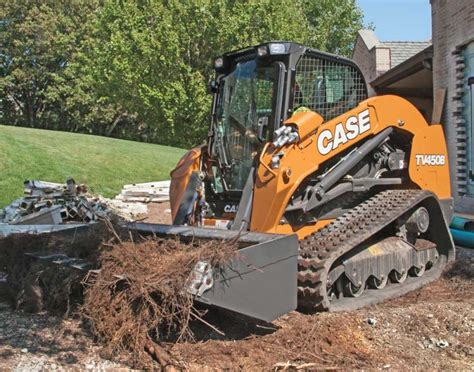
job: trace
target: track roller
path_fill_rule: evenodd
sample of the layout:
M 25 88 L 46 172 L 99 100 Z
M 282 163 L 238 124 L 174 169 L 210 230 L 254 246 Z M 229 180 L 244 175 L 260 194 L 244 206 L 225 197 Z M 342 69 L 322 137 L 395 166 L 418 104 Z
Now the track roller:
M 417 267 L 413 267 L 409 270 L 409 274 L 412 276 L 416 277 L 420 277 L 424 274 L 426 269 L 426 265 L 420 265 L 420 266 L 418 269 Z
M 384 275 L 382 279 L 378 279 L 374 276 L 371 276 L 368 280 L 369 287 L 375 289 L 384 289 L 388 282 L 388 276 L 386 275 Z
M 363 283 L 359 286 L 354 285 L 350 280 L 345 277 L 341 280 L 344 280 L 343 289 L 344 296 L 349 297 L 353 297 L 357 298 L 361 296 L 363 294 L 365 287 L 365 283 Z
M 402 283 L 406 280 L 408 276 L 408 272 L 407 270 L 403 270 L 402 274 L 395 270 L 393 270 L 390 274 L 390 278 L 392 282 L 397 283 Z

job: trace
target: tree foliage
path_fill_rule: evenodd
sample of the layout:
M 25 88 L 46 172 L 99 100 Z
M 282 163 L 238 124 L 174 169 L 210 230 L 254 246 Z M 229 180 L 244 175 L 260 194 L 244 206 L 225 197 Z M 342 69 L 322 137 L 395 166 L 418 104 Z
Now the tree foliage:
M 206 93 L 207 84 L 213 74 L 212 61 L 214 57 L 224 52 L 270 40 L 292 40 L 323 50 L 346 55 L 350 52 L 355 34 L 362 26 L 362 13 L 353 0 L 332 1 L 328 0 L 183 0 L 91 1 L 83 2 L 70 0 L 61 2 L 27 1 L 0 5 L 0 98 L 2 121 L 6 123 L 100 134 L 187 147 L 203 141 L 207 128 L 210 98 Z

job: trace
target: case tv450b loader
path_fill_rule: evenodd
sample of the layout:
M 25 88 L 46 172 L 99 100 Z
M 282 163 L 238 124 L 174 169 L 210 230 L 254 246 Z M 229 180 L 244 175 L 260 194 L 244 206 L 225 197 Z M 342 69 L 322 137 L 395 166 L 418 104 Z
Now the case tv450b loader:
M 229 239 L 238 236 L 240 253 L 225 269 L 215 270 L 202 261 L 195 267 L 191 290 L 197 301 L 268 321 L 297 308 L 304 310 L 350 310 L 404 294 L 438 277 L 447 263 L 454 259 L 455 250 L 447 225 L 451 217 L 452 203 L 446 145 L 441 125 L 429 125 L 421 113 L 407 100 L 391 95 L 368 98 L 366 84 L 358 67 L 350 60 L 314 50 L 292 42 L 271 42 L 224 54 L 215 60 L 216 79 L 210 85 L 213 94 L 212 121 L 207 144 L 190 150 L 173 169 L 170 195 L 173 225 L 135 224 L 138 231 L 191 239 Z

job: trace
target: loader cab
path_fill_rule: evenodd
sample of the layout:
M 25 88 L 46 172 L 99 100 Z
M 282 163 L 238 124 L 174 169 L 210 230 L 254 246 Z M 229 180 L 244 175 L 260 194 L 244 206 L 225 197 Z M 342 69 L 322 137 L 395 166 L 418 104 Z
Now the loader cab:
M 356 106 L 359 102 L 367 98 L 367 89 L 362 74 L 354 62 L 347 59 L 308 48 L 296 43 L 275 41 L 240 50 L 230 52 L 216 58 L 214 62 L 216 77 L 210 85 L 213 94 L 212 119 L 208 152 L 215 162 L 210 190 L 213 195 L 226 195 L 222 198 L 227 202 L 232 198 L 238 201 L 250 173 L 265 143 L 271 141 L 275 130 L 294 113 L 303 110 L 311 110 L 319 113 L 325 120 L 329 120 Z
M 269 43 L 228 53 L 215 59 L 214 64 L 216 72 L 216 78 L 211 84 L 211 89 L 214 93 L 213 102 L 211 131 L 214 135 L 209 142 L 210 153 L 219 160 L 221 173 L 220 182 L 214 185 L 217 193 L 224 192 L 238 196 L 244 186 L 257 155 L 263 147 L 272 137 L 273 131 L 281 124 L 283 115 L 283 103 L 285 80 L 288 76 L 287 69 L 290 55 L 303 47 L 292 43 Z

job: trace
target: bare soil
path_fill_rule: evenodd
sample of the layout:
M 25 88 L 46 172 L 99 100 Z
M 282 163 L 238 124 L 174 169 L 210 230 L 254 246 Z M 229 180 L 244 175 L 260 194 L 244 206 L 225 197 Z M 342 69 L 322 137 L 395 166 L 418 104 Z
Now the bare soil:
M 207 327 L 197 326 L 194 330 L 197 339 L 193 342 L 163 344 L 174 360 L 174 366 L 194 370 L 220 370 L 224 369 L 261 370 L 306 367 L 312 369 L 352 368 L 363 369 L 423 369 L 474 370 L 474 250 L 459 249 L 457 261 L 446 271 L 441 279 L 403 297 L 353 312 L 307 315 L 295 312 L 283 316 L 272 324 L 256 324 L 221 312 L 211 311 L 205 319 L 224 332 L 225 337 Z M 75 316 L 66 319 L 46 313 L 28 314 L 22 311 L 13 311 L 8 305 L 0 305 L 0 368 L 18 368 L 28 370 L 76 368 L 87 369 L 95 368 L 108 369 L 128 368 L 117 354 L 111 362 L 101 357 L 103 349 Z
M 241 339 L 232 339 L 232 328 L 226 337 L 193 344 L 179 344 L 172 347 L 171 351 L 174 356 L 181 358 L 191 369 L 212 368 L 223 369 L 267 370 L 286 364 L 295 367 L 303 365 L 316 369 L 337 368 L 370 368 L 464 370 L 474 369 L 474 250 L 461 249 L 458 260 L 445 273 L 441 279 L 420 290 L 411 293 L 403 297 L 353 312 L 307 315 L 295 312 L 282 317 L 273 323 L 275 330 L 262 329 Z M 242 337 L 242 324 L 235 323 L 234 327 L 239 328 Z
M 147 203 L 148 212 L 146 216 L 143 220 L 143 222 L 151 223 L 164 224 L 171 224 L 172 220 L 170 206 L 170 202 L 165 202 L 161 203 Z

